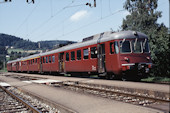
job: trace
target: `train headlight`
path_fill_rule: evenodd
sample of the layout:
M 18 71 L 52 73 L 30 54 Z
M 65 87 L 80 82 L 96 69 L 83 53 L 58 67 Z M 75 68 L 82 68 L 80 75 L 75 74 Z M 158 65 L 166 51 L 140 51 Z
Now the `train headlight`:
M 124 60 L 128 62 L 129 62 L 129 58 L 128 57 L 124 57 Z
M 146 57 L 147 60 L 150 60 L 150 57 Z
M 148 68 L 152 68 L 152 64 L 148 64 Z

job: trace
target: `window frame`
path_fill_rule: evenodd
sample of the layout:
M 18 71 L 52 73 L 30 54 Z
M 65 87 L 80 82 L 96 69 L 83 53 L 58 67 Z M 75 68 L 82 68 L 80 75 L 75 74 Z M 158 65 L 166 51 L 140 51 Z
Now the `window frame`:
M 47 57 L 49 58 L 48 61 L 50 63 L 52 63 L 51 58 L 51 56 Z
M 131 40 L 132 52 L 133 53 L 138 54 L 139 53 L 143 53 L 142 40 L 137 40 L 137 41 L 136 45 L 139 41 L 140 45 L 140 52 L 135 52 L 134 47 L 135 40 Z
M 82 57 L 81 52 L 81 48 L 80 50 L 78 50 L 77 49 L 77 60 L 81 60 L 82 58 L 80 57 Z M 78 51 L 80 52 L 80 54 L 78 54 Z M 79 57 L 78 55 L 79 55 L 80 55 Z
M 75 59 L 75 51 L 71 51 L 71 61 L 74 61 Z
M 47 63 L 46 62 L 46 60 L 44 56 L 43 58 L 43 64 Z
M 55 63 L 55 55 L 52 55 L 52 63 Z
M 84 50 L 83 48 L 83 59 L 85 60 L 89 59 L 89 50 L 90 49 L 86 48 Z M 84 51 L 87 50 L 88 55 L 86 56 L 85 57 L 85 52 Z M 87 58 L 86 59 L 86 57 L 87 57 Z
M 48 63 L 48 56 L 46 56 L 46 63 Z
M 95 46 L 90 48 L 90 53 L 91 57 L 90 58 L 94 59 L 97 58 L 97 54 L 95 52 L 97 51 L 97 47 Z M 92 53 L 92 48 L 96 48 L 94 52 L 93 50 L 94 54 L 92 54 Z M 95 55 L 95 57 L 93 57 L 91 56 Z
M 66 61 L 70 61 L 70 59 L 69 52 L 66 52 L 66 59 L 65 57 Z
M 129 41 L 130 45 L 130 52 L 122 52 L 122 48 L 121 50 L 122 46 L 121 48 L 121 42 L 123 42 L 123 40 L 120 40 L 119 43 L 119 50 L 120 54 L 127 54 L 132 53 L 132 49 L 131 40 L 126 40 L 124 41 Z
M 119 49 L 121 48 L 119 47 L 119 42 L 117 41 L 110 42 L 110 54 L 119 54 L 120 53 L 120 50 Z M 114 45 L 114 52 L 112 51 L 112 46 Z M 117 43 L 117 50 L 116 49 L 115 43 Z M 117 51 L 118 50 L 118 51 Z

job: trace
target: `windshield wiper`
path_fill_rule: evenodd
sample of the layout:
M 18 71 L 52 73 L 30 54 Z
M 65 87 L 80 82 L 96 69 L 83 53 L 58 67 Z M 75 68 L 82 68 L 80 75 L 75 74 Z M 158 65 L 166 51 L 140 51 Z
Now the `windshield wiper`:
M 122 44 L 121 42 L 120 46 L 121 48 L 126 39 L 125 38 L 122 40 Z
M 145 45 L 147 40 L 146 38 L 143 44 L 143 49 L 145 49 Z
M 136 37 L 134 44 L 134 50 L 136 50 L 137 39 Z

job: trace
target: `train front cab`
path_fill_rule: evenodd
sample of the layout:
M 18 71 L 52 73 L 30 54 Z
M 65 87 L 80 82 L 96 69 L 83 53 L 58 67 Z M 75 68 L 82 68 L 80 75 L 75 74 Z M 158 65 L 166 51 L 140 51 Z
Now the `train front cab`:
M 123 80 L 128 79 L 138 79 L 145 78 L 148 74 L 152 66 L 152 64 L 150 56 L 150 52 L 147 38 L 133 38 L 125 39 L 125 38 L 120 40 L 114 41 L 111 43 L 110 44 L 110 62 L 111 60 L 110 64 L 113 70 L 113 73 L 121 77 Z M 113 56 L 112 54 L 113 52 Z

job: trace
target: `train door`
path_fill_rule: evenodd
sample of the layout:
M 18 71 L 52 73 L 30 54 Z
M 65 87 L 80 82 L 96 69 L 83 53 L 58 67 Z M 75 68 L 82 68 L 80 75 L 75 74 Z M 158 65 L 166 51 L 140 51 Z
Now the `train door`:
M 10 71 L 12 71 L 12 62 L 10 65 Z
M 64 72 L 64 51 L 63 53 L 59 53 L 59 72 Z
M 39 71 L 40 71 L 41 74 L 43 70 L 42 71 L 43 66 L 42 68 L 43 64 L 42 66 L 43 60 L 42 56 L 41 58 L 40 56 L 40 62 L 39 60 L 40 66 L 38 67 L 40 67 Z
M 104 73 L 106 71 L 105 66 L 105 44 L 98 44 L 98 73 Z
M 16 72 L 18 72 L 19 68 L 19 62 L 17 62 L 16 65 Z

